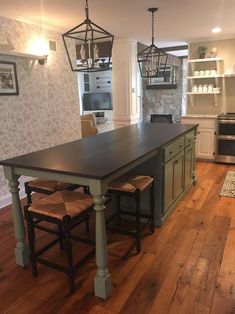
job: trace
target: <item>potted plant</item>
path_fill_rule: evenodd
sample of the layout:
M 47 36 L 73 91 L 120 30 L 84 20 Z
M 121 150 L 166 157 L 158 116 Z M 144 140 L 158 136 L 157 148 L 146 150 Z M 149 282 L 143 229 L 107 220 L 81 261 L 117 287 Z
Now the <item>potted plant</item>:
M 208 48 L 205 46 L 199 46 L 197 50 L 198 54 L 199 54 L 199 58 L 201 59 L 205 58 L 205 56 L 207 52 Z

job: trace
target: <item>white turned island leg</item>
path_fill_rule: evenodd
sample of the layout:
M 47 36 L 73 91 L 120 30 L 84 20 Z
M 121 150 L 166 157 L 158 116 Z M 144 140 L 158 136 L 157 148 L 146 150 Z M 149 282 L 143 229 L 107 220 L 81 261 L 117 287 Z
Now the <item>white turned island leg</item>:
M 111 276 L 107 268 L 107 242 L 106 238 L 105 219 L 104 213 L 105 207 L 104 203 L 105 199 L 102 195 L 94 195 L 94 201 L 95 205 L 94 208 L 96 212 L 96 259 L 97 271 L 94 280 L 95 295 L 101 298 L 105 299 L 112 294 L 112 287 Z
M 20 265 L 21 266 L 26 266 L 29 262 L 29 249 L 26 244 L 25 241 L 25 232 L 22 212 L 21 209 L 21 205 L 19 195 L 19 182 L 18 180 L 19 176 L 13 176 L 11 168 L 7 167 L 4 167 L 4 172 L 5 176 L 8 180 L 9 190 L 11 192 L 12 198 L 12 206 L 13 216 L 14 230 L 15 238 L 17 243 L 16 244 L 15 252 L 16 264 Z

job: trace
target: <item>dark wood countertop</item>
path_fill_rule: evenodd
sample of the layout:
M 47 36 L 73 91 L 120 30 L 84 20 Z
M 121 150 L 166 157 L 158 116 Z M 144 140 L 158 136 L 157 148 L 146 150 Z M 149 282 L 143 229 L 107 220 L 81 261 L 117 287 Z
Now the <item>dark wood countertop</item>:
M 146 155 L 160 148 L 164 145 L 183 134 L 195 128 L 198 125 L 172 124 L 150 123 L 141 123 L 118 129 L 86 138 L 50 148 L 20 156 L 2 161 L 0 161 L 0 165 L 11 166 L 16 166 L 22 168 L 60 173 L 77 176 L 99 179 L 103 179 L 108 176 Z

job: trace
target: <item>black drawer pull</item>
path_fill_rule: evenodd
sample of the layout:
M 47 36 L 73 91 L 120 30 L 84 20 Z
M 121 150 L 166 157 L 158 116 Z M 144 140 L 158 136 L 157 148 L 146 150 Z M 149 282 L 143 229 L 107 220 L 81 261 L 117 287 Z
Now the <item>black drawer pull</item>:
M 171 152 L 170 150 L 169 154 L 173 154 L 172 150 Z

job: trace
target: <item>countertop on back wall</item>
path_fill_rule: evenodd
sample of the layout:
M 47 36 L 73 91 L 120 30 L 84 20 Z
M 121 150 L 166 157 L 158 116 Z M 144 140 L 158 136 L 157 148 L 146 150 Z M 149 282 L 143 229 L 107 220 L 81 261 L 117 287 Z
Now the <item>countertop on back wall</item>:
M 201 118 L 199 119 L 203 118 L 208 119 L 208 118 L 212 118 L 216 119 L 218 115 L 219 114 L 188 114 L 181 116 L 181 118 Z

